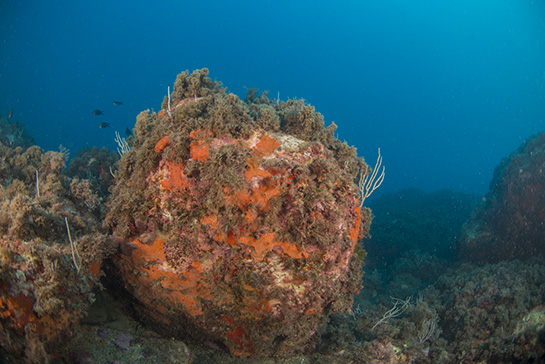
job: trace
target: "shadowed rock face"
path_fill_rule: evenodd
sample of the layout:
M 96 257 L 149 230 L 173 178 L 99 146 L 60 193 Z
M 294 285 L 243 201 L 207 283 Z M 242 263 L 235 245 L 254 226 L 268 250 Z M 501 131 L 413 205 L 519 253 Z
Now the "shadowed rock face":
M 463 259 L 481 262 L 494 262 L 515 259 L 526 259 L 538 255 L 542 255 L 545 250 L 545 132 L 531 137 L 526 141 L 512 154 L 503 160 L 496 169 L 490 187 L 490 191 L 487 195 L 483 204 L 474 211 L 472 219 L 465 225 L 460 254 Z
M 148 320 L 169 334 L 197 338 L 227 347 L 232 354 L 254 356 L 269 355 L 286 356 L 312 350 L 329 314 L 349 309 L 361 283 L 361 262 L 356 251 L 358 241 L 369 233 L 370 211 L 360 206 L 359 191 L 354 182 L 359 170 L 367 167 L 352 148 L 334 138 L 333 127 L 324 128 L 322 117 L 302 101 L 272 102 L 251 92 L 246 103 L 225 91 L 207 77 L 208 70 L 199 70 L 190 75 L 185 72 L 179 75 L 172 93 L 159 113 L 143 112 L 137 119 L 133 148 L 121 159 L 110 201 L 107 222 L 122 246 L 117 263 L 126 286 L 140 304 L 140 310 Z

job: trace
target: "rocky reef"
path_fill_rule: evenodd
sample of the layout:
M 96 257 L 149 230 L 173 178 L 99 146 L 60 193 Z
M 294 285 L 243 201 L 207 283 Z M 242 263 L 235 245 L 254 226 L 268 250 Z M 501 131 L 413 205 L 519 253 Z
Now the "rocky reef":
M 131 150 L 122 156 L 116 175 L 116 184 L 109 199 L 106 223 L 112 230 L 121 247 L 116 263 L 127 288 L 140 303 L 140 312 L 171 335 L 212 342 L 219 347 L 227 347 L 234 356 L 288 356 L 313 350 L 330 313 L 350 310 L 354 294 L 361 288 L 363 250 L 357 244 L 367 233 L 371 221 L 370 210 L 361 206 L 357 178 L 360 171 L 368 172 L 363 159 L 357 157 L 355 149 L 334 138 L 335 124 L 325 127 L 323 117 L 302 101 L 274 102 L 252 90 L 244 102 L 208 77 L 208 70 L 202 69 L 192 73 L 184 72 L 177 77 L 172 93 L 164 101 L 160 113 L 145 111 L 138 116 Z
M 503 262 L 481 266 L 466 264 L 441 276 L 434 287 L 440 292 L 438 313 L 441 318 L 442 338 L 445 342 L 444 354 L 445 362 L 483 362 L 512 363 L 541 362 L 545 357 L 545 320 L 543 303 L 545 302 L 545 267 L 543 259 L 533 259 L 526 262 L 517 261 Z
M 109 189 L 114 183 L 113 169 L 119 159 L 119 154 L 111 151 L 105 148 L 89 147 L 85 146 L 82 150 L 77 151 L 75 156 L 71 158 L 65 174 L 70 177 L 89 181 L 91 187 L 101 199 L 101 201 L 105 203 L 109 194 Z
M 67 156 L 60 152 L 45 152 L 35 145 L 24 150 L 20 145 L 13 148 L 0 143 L 0 344 L 7 356 L 23 360 L 27 363 L 45 363 L 61 359 L 79 321 L 94 300 L 93 289 L 102 273 L 101 267 L 103 258 L 115 250 L 101 226 L 101 200 L 91 188 L 88 180 L 68 177 L 62 174 Z
M 528 259 L 537 255 L 542 255 L 545 250 L 545 133 L 540 133 L 529 138 L 512 154 L 504 159 L 496 169 L 490 187 L 490 192 L 486 195 L 483 203 L 474 211 L 472 219 L 466 223 L 464 230 L 460 248 L 461 259 L 479 262 L 498 262 L 503 260 L 520 259 Z
M 422 280 L 407 272 L 403 276 L 389 277 L 375 271 L 367 272 L 363 281 L 365 288 L 376 287 L 376 294 L 371 299 L 364 289 L 355 299 L 354 316 L 334 314 L 325 333 L 317 354 L 313 356 L 314 362 L 325 363 L 420 363 L 439 364 L 462 363 L 541 363 L 545 358 L 545 290 L 545 262 L 541 259 L 532 259 L 525 262 L 514 260 L 481 266 L 470 263 L 452 266 L 436 276 L 430 284 L 425 285 Z M 398 263 L 408 266 L 412 263 L 406 258 L 399 258 Z M 413 260 L 414 268 L 418 267 L 418 261 Z
M 0 142 L 3 146 L 14 148 L 18 146 L 25 149 L 36 144 L 34 140 L 27 132 L 21 122 L 12 120 L 10 116 L 0 116 Z

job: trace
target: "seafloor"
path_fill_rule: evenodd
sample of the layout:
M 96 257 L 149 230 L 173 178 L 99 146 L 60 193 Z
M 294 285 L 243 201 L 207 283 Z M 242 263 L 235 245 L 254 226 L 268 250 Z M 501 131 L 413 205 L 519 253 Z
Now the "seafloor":
M 111 286 L 97 294 L 97 301 L 83 320 L 76 337 L 71 343 L 74 363 L 300 363 L 541 363 L 544 355 L 545 305 L 545 263 L 541 258 L 524 263 L 516 261 L 480 266 L 445 262 L 428 253 L 413 251 L 393 262 L 387 269 L 374 269 L 366 272 L 363 290 L 356 298 L 352 313 L 337 314 L 332 317 L 316 352 L 294 358 L 248 358 L 234 357 L 212 343 L 198 343 L 161 337 L 158 333 L 147 329 L 131 314 L 131 305 L 118 288 Z M 385 314 L 397 304 L 398 311 L 394 317 L 384 319 Z

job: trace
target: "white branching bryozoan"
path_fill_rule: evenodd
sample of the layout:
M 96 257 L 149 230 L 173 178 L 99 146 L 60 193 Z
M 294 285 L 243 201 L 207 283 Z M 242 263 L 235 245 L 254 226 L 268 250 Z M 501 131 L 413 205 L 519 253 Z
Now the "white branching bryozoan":
M 360 172 L 359 184 L 358 182 L 360 193 L 360 207 L 362 207 L 365 200 L 367 198 L 381 185 L 384 179 L 385 171 L 385 167 L 382 167 L 382 170 L 380 174 L 378 172 L 382 164 L 382 157 L 380 153 L 380 147 L 378 150 L 378 155 L 376 163 L 371 173 L 367 173 L 367 169 L 362 169 Z
M 69 227 L 66 216 L 65 218 L 65 222 L 67 230 L 69 240 L 71 248 L 71 251 L 73 262 L 75 266 L 77 273 L 79 273 L 81 266 L 81 258 L 77 249 L 77 247 L 76 243 L 72 240 Z
M 406 311 L 410 304 L 411 297 L 410 296 L 405 300 L 399 299 L 391 297 L 394 301 L 394 305 L 392 308 L 385 312 L 381 319 L 370 329 L 373 330 L 379 325 L 392 318 L 398 317 Z
M 419 343 L 422 344 L 428 340 L 435 333 L 437 326 L 439 320 L 437 312 L 433 309 L 431 316 L 423 321 L 421 327 L 421 328 L 417 335 L 418 337 Z
M 171 108 L 171 100 L 170 89 L 169 85 L 167 89 L 168 95 L 168 109 L 167 111 L 170 119 L 172 119 Z
M 120 156 L 122 156 L 126 153 L 131 150 L 131 148 L 128 144 L 125 138 L 122 138 L 119 133 L 120 132 L 115 131 L 116 138 L 115 139 L 115 140 L 118 145 L 118 146 L 117 150 Z
M 35 171 L 36 183 L 36 197 L 38 197 L 39 199 L 40 195 L 39 182 L 39 177 L 38 170 Z

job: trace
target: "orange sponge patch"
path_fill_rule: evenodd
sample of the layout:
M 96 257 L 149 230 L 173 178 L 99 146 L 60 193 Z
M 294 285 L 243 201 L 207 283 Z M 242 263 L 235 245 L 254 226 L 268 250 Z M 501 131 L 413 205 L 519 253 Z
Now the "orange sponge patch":
M 190 133 L 190 137 L 193 141 L 190 146 L 190 154 L 193 159 L 202 162 L 206 160 L 209 156 L 209 144 L 205 142 L 205 138 L 208 133 L 202 130 L 195 130 Z
M 245 190 L 235 193 L 235 197 L 234 202 L 237 206 L 243 210 L 245 210 L 251 207 L 257 208 L 259 211 L 263 212 L 267 211 L 269 207 L 268 205 L 268 201 L 280 194 L 280 190 L 278 186 L 272 185 L 271 186 L 261 185 L 258 189 L 252 190 Z
M 207 144 L 203 145 L 203 140 L 198 140 L 200 141 L 194 141 L 190 146 L 190 152 L 191 156 L 194 160 L 201 161 L 201 162 L 205 160 L 209 157 L 209 145 Z
M 12 297 L 7 297 L 4 299 L 0 299 L 0 318 L 9 321 L 12 327 L 24 330 L 27 325 L 31 323 L 35 325 L 40 329 L 40 326 L 38 320 L 33 311 L 33 302 L 29 297 L 23 294 Z
M 164 179 L 160 184 L 164 189 L 172 190 L 176 188 L 181 191 L 188 187 L 188 183 L 183 175 L 183 169 L 184 167 L 182 163 L 176 165 L 172 162 L 167 161 L 166 164 L 169 170 L 169 175 L 168 179 Z
M 172 268 L 166 260 L 166 257 L 163 249 L 164 243 L 163 239 L 157 238 L 152 244 L 148 245 L 135 240 L 133 242 L 136 248 L 128 259 L 122 264 L 125 269 L 134 269 L 143 273 L 137 275 L 131 276 L 132 283 L 141 287 L 140 294 L 144 295 L 146 294 L 156 298 L 162 298 L 183 306 L 189 315 L 198 316 L 202 314 L 201 306 L 199 302 L 200 298 L 208 300 L 212 298 L 210 291 L 203 281 L 202 273 L 204 270 L 201 263 L 197 262 L 193 262 L 189 268 L 183 272 L 179 272 Z M 141 296 L 146 301 L 151 304 L 151 300 Z M 161 305 L 155 308 L 160 309 Z
M 353 227 L 349 230 L 351 239 L 352 241 L 352 248 L 354 248 L 358 241 L 361 228 L 361 222 L 362 218 L 361 213 L 361 207 L 358 206 L 355 210 L 356 216 L 354 227 Z
M 308 254 L 304 253 L 303 251 L 293 244 L 288 242 L 282 242 L 276 240 L 276 232 L 263 234 L 258 240 L 252 237 L 246 236 L 242 236 L 240 239 L 240 243 L 253 247 L 255 252 L 252 255 L 256 261 L 261 261 L 265 256 L 268 252 L 272 251 L 273 247 L 276 246 L 280 247 L 285 254 L 293 258 L 299 258 L 308 257 Z
M 154 150 L 156 153 L 160 153 L 170 144 L 170 140 L 168 135 L 164 137 L 156 143 Z
M 280 145 L 277 140 L 273 138 L 266 135 L 263 135 L 260 140 L 256 145 L 254 148 L 261 156 L 266 156 L 271 154 L 276 148 L 280 146 Z

